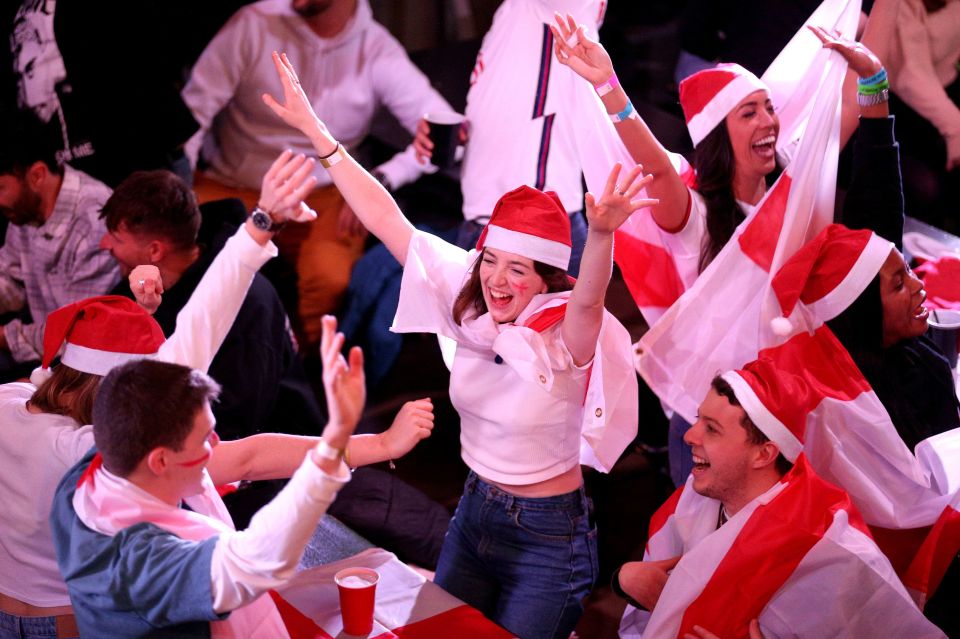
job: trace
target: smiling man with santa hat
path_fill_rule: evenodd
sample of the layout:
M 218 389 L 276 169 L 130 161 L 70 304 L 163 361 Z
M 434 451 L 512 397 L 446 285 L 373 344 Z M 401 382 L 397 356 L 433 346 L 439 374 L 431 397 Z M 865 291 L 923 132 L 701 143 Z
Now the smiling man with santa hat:
M 644 561 L 625 564 L 614 576 L 614 587 L 630 602 L 621 624 L 620 637 L 713 637 L 703 629 L 722 637 L 762 635 L 768 637 L 941 637 L 945 635 L 922 616 L 887 560 L 874 543 L 860 515 L 845 492 L 817 477 L 802 453 L 807 415 L 822 397 L 804 379 L 778 368 L 772 359 L 762 358 L 715 378 L 694 424 L 684 437 L 693 450 L 694 468 L 686 483 L 652 517 Z

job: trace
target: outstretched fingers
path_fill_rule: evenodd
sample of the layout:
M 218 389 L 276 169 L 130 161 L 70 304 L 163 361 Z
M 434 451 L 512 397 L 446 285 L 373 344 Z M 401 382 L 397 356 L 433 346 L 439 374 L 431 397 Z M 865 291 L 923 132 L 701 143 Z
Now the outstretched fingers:
M 616 162 L 609 173 L 604 190 L 604 194 L 618 193 L 618 182 L 621 170 L 622 170 L 622 163 Z

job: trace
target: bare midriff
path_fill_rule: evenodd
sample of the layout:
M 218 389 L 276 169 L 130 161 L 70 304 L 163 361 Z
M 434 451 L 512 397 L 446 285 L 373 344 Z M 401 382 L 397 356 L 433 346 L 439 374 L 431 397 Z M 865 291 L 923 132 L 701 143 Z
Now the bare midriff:
M 518 497 L 533 498 L 551 497 L 572 492 L 580 488 L 583 482 L 581 468 L 578 464 L 561 474 L 540 482 L 524 485 L 515 485 L 502 483 L 483 478 L 485 482 L 498 487 L 505 492 Z

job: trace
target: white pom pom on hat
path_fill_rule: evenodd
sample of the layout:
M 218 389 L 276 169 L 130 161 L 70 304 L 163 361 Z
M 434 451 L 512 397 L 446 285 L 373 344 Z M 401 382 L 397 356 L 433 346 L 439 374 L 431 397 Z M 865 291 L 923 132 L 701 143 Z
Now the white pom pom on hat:
M 787 260 L 771 281 L 771 285 L 780 305 L 783 315 L 770 321 L 772 331 L 782 337 L 791 334 L 796 328 L 789 318 L 798 302 L 802 302 L 818 318 L 824 322 L 834 318 L 846 309 L 858 297 L 877 274 L 893 248 L 893 244 L 868 230 L 852 230 L 839 224 L 830 224 Z

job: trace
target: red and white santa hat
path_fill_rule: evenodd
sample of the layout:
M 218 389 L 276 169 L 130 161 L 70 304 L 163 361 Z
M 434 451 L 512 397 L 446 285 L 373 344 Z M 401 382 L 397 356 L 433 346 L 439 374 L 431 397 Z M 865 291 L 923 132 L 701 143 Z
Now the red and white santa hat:
M 569 217 L 555 192 L 544 192 L 528 186 L 522 186 L 503 195 L 497 203 L 489 221 L 478 239 L 477 251 L 487 246 L 517 254 L 564 270 L 568 269 L 571 252 L 571 230 Z
M 759 90 L 769 90 L 766 84 L 750 71 L 737 64 L 729 63 L 695 73 L 681 81 L 679 88 L 680 100 L 690 136 L 695 147 L 719 124 L 723 121 L 733 108 L 748 95 Z
M 802 451 L 808 413 L 819 403 L 819 398 L 813 396 L 812 389 L 806 380 L 782 369 L 772 359 L 760 357 L 740 370 L 726 372 L 721 377 L 730 384 L 739 403 L 756 427 L 778 446 L 787 461 L 794 462 Z
M 43 342 L 44 350 L 41 367 L 34 370 L 30 381 L 38 386 L 49 378 L 51 363 L 63 346 L 62 363 L 78 371 L 105 376 L 112 368 L 130 361 L 155 356 L 165 339 L 163 332 L 155 320 L 132 300 L 121 296 L 99 296 L 72 303 L 53 312 L 47 318 Z
M 892 243 L 868 230 L 852 230 L 840 224 L 831 224 L 787 260 L 771 281 L 771 285 L 784 315 L 771 321 L 773 331 L 780 335 L 790 334 L 794 329 L 788 318 L 800 300 L 820 319 L 825 322 L 839 315 L 861 294 L 876 275 L 894 247 Z

